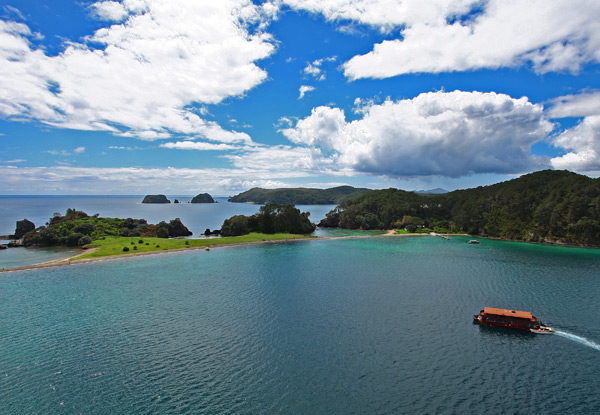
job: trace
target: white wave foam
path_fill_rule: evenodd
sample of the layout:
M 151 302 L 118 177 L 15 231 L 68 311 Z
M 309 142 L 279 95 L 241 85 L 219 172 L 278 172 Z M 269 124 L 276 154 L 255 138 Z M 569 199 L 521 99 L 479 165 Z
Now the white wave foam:
M 568 339 L 572 340 L 584 345 L 592 348 L 596 350 L 600 351 L 600 344 L 594 342 L 584 337 L 578 336 L 574 334 L 558 330 L 557 331 L 556 329 L 555 334 Z

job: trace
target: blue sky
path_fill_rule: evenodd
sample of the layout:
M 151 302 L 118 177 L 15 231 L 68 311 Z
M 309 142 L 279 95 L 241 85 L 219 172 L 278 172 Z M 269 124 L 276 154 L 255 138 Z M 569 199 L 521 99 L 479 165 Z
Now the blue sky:
M 600 5 L 597 1 L 443 0 L 429 3 L 416 0 L 294 0 L 253 1 L 155 0 L 89 1 L 0 0 L 0 175 L 0 194 L 144 194 L 149 193 L 230 195 L 254 187 L 330 187 L 344 184 L 374 188 L 428 189 L 442 187 L 450 190 L 494 183 L 541 169 L 568 169 L 597 178 L 600 171 Z

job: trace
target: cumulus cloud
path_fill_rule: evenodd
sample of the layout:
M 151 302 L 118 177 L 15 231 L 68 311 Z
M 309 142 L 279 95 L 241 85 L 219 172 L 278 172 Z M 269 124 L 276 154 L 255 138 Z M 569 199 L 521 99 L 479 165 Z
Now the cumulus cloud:
M 548 112 L 549 118 L 583 117 L 593 115 L 600 115 L 600 91 L 594 91 L 592 92 L 562 96 L 549 101 L 552 106 Z
M 387 40 L 375 45 L 372 51 L 364 55 L 358 55 L 343 64 L 344 73 L 349 79 L 368 78 L 384 78 L 409 73 L 462 71 L 485 68 L 514 67 L 530 63 L 537 72 L 562 71 L 578 72 L 585 63 L 600 61 L 600 27 L 597 23 L 600 16 L 600 3 L 594 0 L 542 0 L 520 1 L 492 0 L 484 2 L 476 0 L 447 0 L 439 2 L 376 0 L 284 0 L 292 7 L 322 14 L 329 20 L 349 20 L 377 27 L 384 31 L 394 28 L 401 28 L 401 35 L 398 39 Z
M 425 2 L 421 0 L 295 0 L 283 0 L 286 4 L 293 8 L 306 10 L 315 13 L 322 13 L 326 19 L 333 21 L 354 21 L 364 24 L 378 27 L 384 32 L 397 26 L 410 25 L 421 22 L 431 24 L 444 22 L 448 16 L 460 15 L 469 11 L 477 1 L 473 0 L 438 0 L 434 2 Z
M 362 118 L 351 122 L 346 121 L 344 111 L 338 108 L 318 107 L 313 109 L 311 115 L 298 121 L 294 127 L 279 130 L 292 142 L 306 147 L 329 162 L 329 166 L 366 173 L 395 177 L 406 177 L 439 175 L 458 177 L 475 173 L 519 173 L 534 168 L 534 161 L 529 156 L 531 145 L 545 137 L 552 129 L 552 124 L 544 118 L 542 106 L 530 103 L 526 98 L 515 99 L 503 94 L 455 91 L 448 93 L 444 92 L 424 93 L 412 99 L 396 101 L 387 100 L 380 105 L 368 104 L 361 108 Z
M 557 169 L 566 169 L 581 172 L 589 172 L 600 171 L 600 115 L 587 116 L 576 126 L 560 134 L 553 142 L 555 146 L 569 151 L 562 156 L 553 158 L 551 161 L 552 166 Z
M 312 86 L 302 85 L 299 89 L 299 95 L 298 99 L 302 99 L 305 95 L 308 92 L 316 90 L 314 89 L 316 88 Z
M 90 7 L 95 15 L 101 20 L 117 22 L 120 22 L 128 16 L 129 12 L 123 3 L 118 2 L 114 1 L 101 1 L 91 5 Z
M 84 130 L 100 130 L 150 140 L 169 137 L 173 134 L 184 134 L 227 143 L 251 141 L 249 135 L 224 130 L 216 124 L 203 119 L 189 106 L 215 104 L 229 97 L 240 96 L 266 79 L 266 72 L 254 63 L 274 52 L 272 37 L 257 28 L 274 17 L 268 5 L 257 6 L 245 0 L 222 0 L 215 2 L 184 0 L 166 2 L 159 0 L 126 0 L 120 3 L 111 1 L 96 2 L 91 6 L 97 16 L 122 23 L 99 29 L 82 43 L 68 43 L 63 52 L 55 56 L 47 56 L 44 50 L 34 46 L 30 40 L 34 35 L 26 25 L 0 19 L 0 115 L 13 120 L 37 120 L 50 126 Z

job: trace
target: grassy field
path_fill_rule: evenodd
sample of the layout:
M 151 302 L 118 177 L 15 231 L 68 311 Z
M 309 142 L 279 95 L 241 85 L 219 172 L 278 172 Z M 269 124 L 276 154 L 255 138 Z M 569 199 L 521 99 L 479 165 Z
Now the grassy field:
M 77 256 L 76 259 L 94 258 L 117 255 L 125 255 L 146 252 L 156 252 L 177 249 L 181 249 L 197 247 L 204 247 L 208 248 L 217 246 L 246 243 L 299 239 L 308 239 L 313 238 L 309 236 L 290 234 L 269 234 L 251 233 L 247 235 L 232 237 L 212 238 L 202 239 L 174 239 L 154 238 L 132 237 L 107 237 L 102 240 L 96 240 L 91 244 L 87 245 L 87 248 L 97 248 L 95 251 Z M 128 247 L 128 251 L 123 249 Z

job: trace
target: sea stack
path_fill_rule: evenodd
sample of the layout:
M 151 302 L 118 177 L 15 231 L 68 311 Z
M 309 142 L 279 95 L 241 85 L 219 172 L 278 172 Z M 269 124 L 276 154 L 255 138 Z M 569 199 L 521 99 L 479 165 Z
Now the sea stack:
M 168 200 L 166 196 L 161 194 L 157 194 L 159 195 L 146 195 L 142 202 L 142 203 L 146 203 L 151 204 L 151 203 L 158 204 L 163 204 L 172 203 Z

